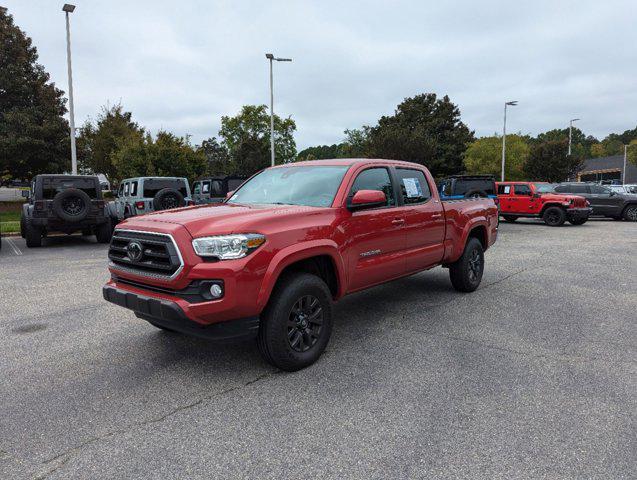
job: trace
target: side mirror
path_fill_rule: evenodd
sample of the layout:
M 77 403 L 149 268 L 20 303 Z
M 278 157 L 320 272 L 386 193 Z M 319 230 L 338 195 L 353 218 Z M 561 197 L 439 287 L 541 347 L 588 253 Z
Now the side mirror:
M 233 191 L 228 191 L 226 194 L 225 198 L 228 199 L 232 197 L 232 196 L 235 192 L 235 190 L 231 190 Z
M 22 190 L 21 193 L 22 197 L 27 199 L 30 198 L 30 190 Z
M 377 207 L 386 205 L 387 201 L 385 193 L 379 190 L 358 190 L 353 196 L 348 206 L 349 210 L 357 210 Z

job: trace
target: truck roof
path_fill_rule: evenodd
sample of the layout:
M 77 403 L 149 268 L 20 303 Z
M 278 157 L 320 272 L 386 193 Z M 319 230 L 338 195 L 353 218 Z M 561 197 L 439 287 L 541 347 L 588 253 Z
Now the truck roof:
M 383 159 L 353 158 L 339 158 L 335 159 L 331 159 L 313 160 L 290 163 L 275 166 L 274 168 L 289 166 L 319 165 L 334 166 L 350 166 L 359 163 L 388 163 L 396 165 L 406 165 L 422 167 L 423 165 L 417 163 L 399 160 Z

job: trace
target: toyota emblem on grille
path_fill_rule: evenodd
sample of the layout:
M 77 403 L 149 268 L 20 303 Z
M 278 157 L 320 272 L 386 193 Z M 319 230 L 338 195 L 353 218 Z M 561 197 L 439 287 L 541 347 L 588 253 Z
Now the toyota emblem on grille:
M 135 241 L 130 241 L 126 247 L 127 255 L 131 261 L 136 262 L 140 261 L 143 256 L 143 247 L 139 242 Z

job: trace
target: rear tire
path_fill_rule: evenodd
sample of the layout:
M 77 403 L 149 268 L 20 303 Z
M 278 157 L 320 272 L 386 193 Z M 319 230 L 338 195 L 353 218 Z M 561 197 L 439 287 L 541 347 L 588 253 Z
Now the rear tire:
M 628 221 L 630 221 L 637 222 L 637 205 L 630 205 L 625 208 L 625 209 L 623 213 L 623 218 Z
M 566 219 L 566 213 L 562 208 L 553 206 L 546 209 L 543 215 L 543 219 L 546 225 L 553 227 L 557 227 L 563 225 Z
M 464 292 L 474 292 L 480 285 L 484 269 L 484 250 L 481 243 L 477 238 L 472 237 L 468 240 L 461 258 L 449 266 L 450 279 L 453 286 L 457 291 Z
M 20 233 L 22 238 L 25 239 L 26 237 L 26 222 L 24 217 L 22 214 L 20 221 Z
M 41 247 L 42 243 L 42 233 L 40 229 L 32 225 L 27 220 L 25 227 L 25 234 L 26 246 L 29 248 L 36 248 Z
M 99 243 L 109 243 L 111 240 L 113 229 L 111 225 L 110 217 L 106 222 L 98 226 L 96 230 L 96 238 Z
M 260 351 L 265 360 L 280 369 L 286 371 L 297 371 L 314 363 L 324 351 L 331 335 L 332 325 L 332 297 L 329 288 L 319 277 L 306 273 L 291 273 L 280 279 L 272 294 L 268 305 L 261 316 L 257 342 Z
M 516 221 L 519 217 L 518 216 L 504 215 L 501 217 L 507 222 L 512 223 Z

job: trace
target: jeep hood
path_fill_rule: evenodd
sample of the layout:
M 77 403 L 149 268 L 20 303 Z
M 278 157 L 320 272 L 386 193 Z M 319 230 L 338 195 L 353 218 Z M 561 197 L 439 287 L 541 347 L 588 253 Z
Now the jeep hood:
M 162 224 L 180 225 L 186 228 L 192 237 L 199 237 L 209 235 L 218 235 L 234 233 L 249 233 L 246 229 L 257 232 L 267 225 L 274 223 L 281 223 L 290 217 L 305 216 L 312 213 L 318 213 L 327 209 L 314 207 L 290 205 L 258 205 L 226 204 L 219 204 L 203 205 L 147 214 L 131 218 L 121 225 L 123 229 L 129 226 L 142 227 L 147 226 L 153 229 L 160 228 Z

